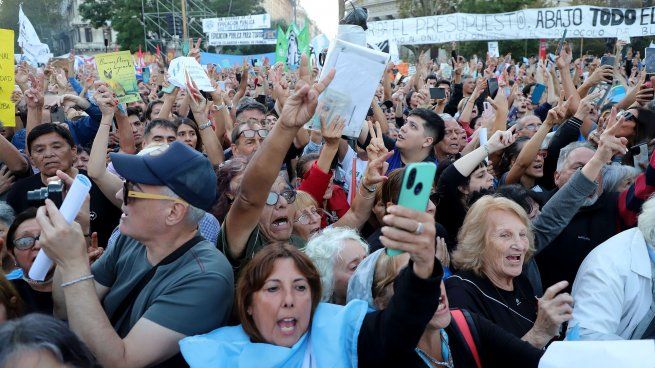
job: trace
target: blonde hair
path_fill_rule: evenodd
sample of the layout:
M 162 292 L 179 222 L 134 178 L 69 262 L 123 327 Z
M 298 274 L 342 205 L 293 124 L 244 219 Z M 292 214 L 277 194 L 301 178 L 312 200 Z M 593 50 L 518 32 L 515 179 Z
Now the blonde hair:
M 306 192 L 301 190 L 297 190 L 296 194 L 296 198 L 293 204 L 296 212 L 302 211 L 302 210 L 311 206 L 318 208 L 318 204 L 314 198 L 310 194 Z
M 523 208 L 515 202 L 507 198 L 495 197 L 486 195 L 481 198 L 473 204 L 468 211 L 463 224 L 458 233 L 458 245 L 452 256 L 452 263 L 458 269 L 472 271 L 479 276 L 482 276 L 482 270 L 484 263 L 484 254 L 489 240 L 487 235 L 489 227 L 489 222 L 491 211 L 499 211 L 508 212 L 517 216 L 526 227 L 529 244 L 528 249 L 524 258 L 524 263 L 528 261 L 535 252 L 534 243 L 534 236 L 531 227 L 530 221 L 527 214 Z
M 372 288 L 372 299 L 375 300 L 379 298 L 380 309 L 385 309 L 393 294 L 388 291 L 388 287 L 392 285 L 400 271 L 406 266 L 407 257 L 397 256 L 388 256 L 384 250 L 380 255 L 376 263 Z

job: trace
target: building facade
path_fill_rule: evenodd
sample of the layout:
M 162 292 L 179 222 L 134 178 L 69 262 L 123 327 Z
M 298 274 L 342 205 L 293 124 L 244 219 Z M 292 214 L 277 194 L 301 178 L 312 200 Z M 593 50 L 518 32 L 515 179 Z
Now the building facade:
M 266 13 L 270 14 L 273 21 L 278 20 L 284 20 L 288 25 L 294 22 L 294 4 L 295 6 L 295 16 L 298 26 L 302 28 L 306 22 L 308 22 L 310 34 L 314 37 L 322 32 L 317 27 L 314 22 L 311 21 L 303 7 L 299 4 L 299 0 L 261 0 L 261 6 L 265 9 Z M 330 1 L 328 0 L 314 0 L 317 1 Z
M 105 39 L 108 40 L 107 50 L 114 50 L 116 46 L 115 42 L 117 33 L 110 27 L 100 28 L 93 28 L 89 23 L 84 21 L 79 13 L 79 6 L 85 0 L 68 0 L 64 2 L 64 10 L 66 15 L 69 20 L 69 30 L 68 34 L 71 46 L 78 53 L 92 54 L 105 52 Z
M 400 18 L 399 11 L 396 0 L 352 0 L 353 5 L 366 8 L 368 11 L 369 18 L 367 19 L 370 21 L 378 21 L 383 20 L 396 19 Z M 350 6 L 346 5 L 345 11 L 348 12 Z

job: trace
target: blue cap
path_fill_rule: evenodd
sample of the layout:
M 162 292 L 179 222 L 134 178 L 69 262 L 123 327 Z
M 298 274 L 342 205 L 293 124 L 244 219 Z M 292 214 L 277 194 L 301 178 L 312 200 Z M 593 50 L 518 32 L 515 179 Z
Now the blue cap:
M 138 155 L 114 153 L 109 154 L 116 172 L 130 182 L 149 185 L 166 186 L 181 198 L 193 206 L 208 211 L 212 208 L 216 198 L 216 184 L 217 178 L 210 162 L 205 156 L 185 144 L 175 141 L 164 150 L 155 150 L 144 155 Z

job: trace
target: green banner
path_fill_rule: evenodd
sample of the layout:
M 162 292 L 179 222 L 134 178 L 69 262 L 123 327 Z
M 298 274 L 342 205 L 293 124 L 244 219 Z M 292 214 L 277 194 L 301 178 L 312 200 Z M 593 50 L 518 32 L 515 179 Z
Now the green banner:
M 275 62 L 283 62 L 288 69 L 297 69 L 300 64 L 300 60 L 302 53 L 309 57 L 310 51 L 310 36 L 308 27 L 305 25 L 303 29 L 299 30 L 295 24 L 292 24 L 285 33 L 280 26 L 278 29 L 278 35 L 276 47 L 276 58 Z

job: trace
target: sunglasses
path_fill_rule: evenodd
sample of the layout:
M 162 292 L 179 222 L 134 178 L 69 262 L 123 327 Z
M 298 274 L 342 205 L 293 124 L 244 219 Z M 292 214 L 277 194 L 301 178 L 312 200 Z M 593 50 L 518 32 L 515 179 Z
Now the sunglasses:
M 243 135 L 246 138 L 251 139 L 249 138 L 254 138 L 256 134 L 260 136 L 262 138 L 266 138 L 269 133 L 269 131 L 265 129 L 251 130 L 253 129 L 248 129 L 240 132 L 237 138 Z
M 628 111 L 625 111 L 623 115 L 624 121 L 630 121 L 637 122 L 637 119 L 635 115 Z
M 34 237 L 28 236 L 26 237 L 22 237 L 14 240 L 13 242 L 14 246 L 16 249 L 24 251 L 29 250 L 35 245 L 35 243 L 39 238 L 39 236 Z
M 272 206 L 277 205 L 281 196 L 286 200 L 288 204 L 294 203 L 296 198 L 296 190 L 287 189 L 279 193 L 273 192 L 274 191 L 269 192 L 266 202 L 267 205 Z
M 183 204 L 188 206 L 189 204 L 185 201 L 179 198 L 176 198 L 164 195 L 154 194 L 136 191 L 130 189 L 135 185 L 127 181 L 124 181 L 123 186 L 123 203 L 127 206 L 130 202 L 129 198 L 149 199 L 164 200 L 168 200 Z

